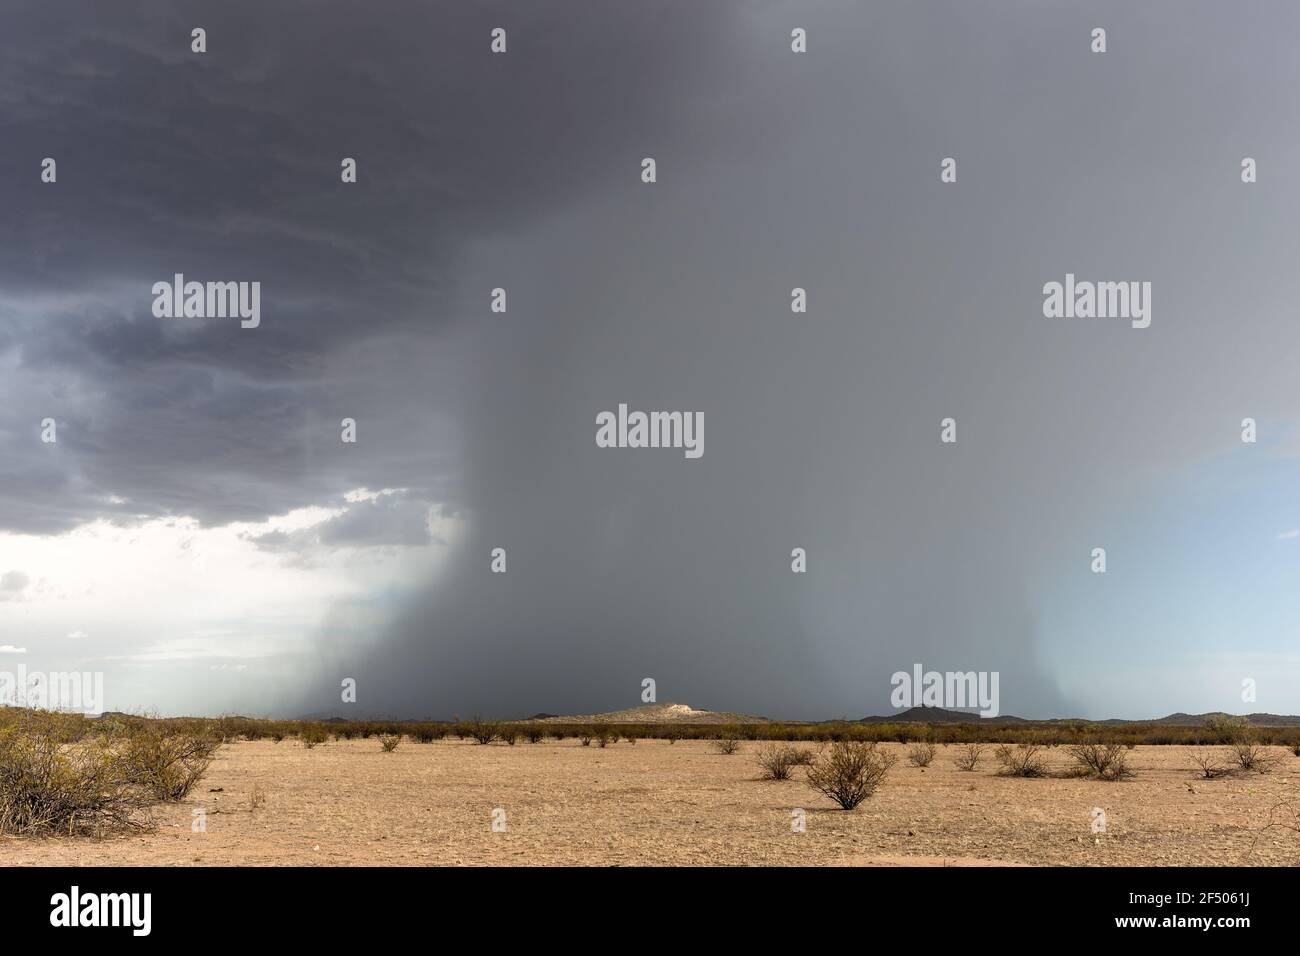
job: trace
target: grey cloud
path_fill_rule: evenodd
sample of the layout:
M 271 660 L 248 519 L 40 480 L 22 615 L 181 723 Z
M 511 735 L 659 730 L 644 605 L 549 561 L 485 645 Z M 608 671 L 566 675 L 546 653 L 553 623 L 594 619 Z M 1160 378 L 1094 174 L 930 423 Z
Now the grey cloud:
M 31 579 L 24 572 L 12 570 L 0 575 L 0 601 L 18 600 L 29 585 Z
M 323 548 L 391 546 L 423 546 L 436 541 L 427 524 L 432 503 L 411 497 L 408 492 L 397 492 L 347 504 L 343 512 L 308 528 L 288 532 L 276 531 L 248 536 L 260 548 L 271 552 L 294 553 Z
M 455 435 L 448 420 L 464 367 L 444 333 L 468 308 L 485 315 L 488 289 L 462 290 L 456 266 L 467 245 L 509 233 L 600 185 L 634 174 L 641 150 L 690 126 L 676 105 L 695 79 L 719 68 L 703 51 L 728 14 L 676 7 L 605 11 L 598 36 L 553 29 L 562 4 L 411 6 L 398 15 L 369 18 L 347 4 L 281 7 L 250 3 L 157 5 L 143 2 L 65 7 L 56 18 L 40 3 L 10 4 L 0 16 L 0 135 L 10 147 L 1 163 L 0 359 L 10 362 L 0 426 L 7 449 L 0 481 L 19 492 L 0 505 L 0 527 L 51 533 L 104 514 L 123 520 L 187 513 L 210 523 L 266 517 L 358 486 L 415 488 L 440 501 L 455 495 Z M 153 319 L 150 286 L 178 272 L 190 278 L 261 281 L 264 321 L 254 333 L 232 322 Z M 351 456 L 338 447 L 338 421 L 347 415 L 362 421 L 363 441 Z M 490 56 L 488 30 L 505 17 L 514 40 L 508 57 Z M 36 423 L 48 415 L 60 423 L 56 449 L 35 443 Z M 361 179 L 352 187 L 339 183 L 339 161 L 357 157 Z M 208 31 L 209 53 L 189 53 L 189 30 L 198 23 Z M 58 160 L 58 184 L 37 182 L 40 158 Z M 110 495 L 130 503 L 105 507 Z

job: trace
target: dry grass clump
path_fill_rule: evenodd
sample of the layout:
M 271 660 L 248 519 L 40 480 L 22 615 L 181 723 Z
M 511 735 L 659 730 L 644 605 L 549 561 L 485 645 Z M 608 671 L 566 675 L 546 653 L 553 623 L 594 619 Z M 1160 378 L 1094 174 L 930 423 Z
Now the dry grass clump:
M 325 743 L 328 739 L 328 734 L 323 727 L 316 725 L 307 725 L 302 728 L 299 735 L 302 745 L 307 749 L 312 749 L 316 746 Z
M 379 739 L 383 753 L 390 753 L 395 751 L 401 742 L 401 736 L 397 735 L 381 735 Z
M 740 741 L 733 737 L 727 737 L 713 741 L 713 748 L 716 753 L 723 755 L 733 755 L 739 752 L 741 748 Z
M 879 749 L 877 742 L 851 741 L 847 740 L 833 743 L 828 752 L 820 755 L 806 769 L 808 785 L 836 802 L 843 810 L 852 810 L 874 793 L 885 775 L 895 762 L 895 757 Z

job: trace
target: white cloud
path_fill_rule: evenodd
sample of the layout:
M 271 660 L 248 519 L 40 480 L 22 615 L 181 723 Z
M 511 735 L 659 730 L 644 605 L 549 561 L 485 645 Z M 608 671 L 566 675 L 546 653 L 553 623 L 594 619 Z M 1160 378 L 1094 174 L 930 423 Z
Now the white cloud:
M 1278 535 L 1278 540 L 1290 540 L 1300 538 L 1300 528 L 1293 529 L 1283 532 Z
M 40 666 L 53 670 L 87 668 L 106 670 L 107 709 L 151 708 L 178 712 L 199 712 L 223 707 L 185 681 L 162 677 L 185 669 L 224 671 L 241 680 L 256 673 L 269 681 L 282 680 L 319 655 L 317 640 L 323 628 L 344 628 L 359 635 L 376 634 L 399 595 L 422 588 L 446 563 L 447 548 L 433 545 L 400 548 L 373 546 L 364 540 L 318 548 L 309 567 L 258 547 L 257 537 L 275 533 L 290 536 L 321 529 L 350 510 L 399 499 L 399 493 L 365 491 L 344 507 L 300 509 L 268 520 L 207 527 L 190 518 L 153 519 L 129 525 L 100 520 L 57 535 L 0 534 L 0 570 L 23 567 L 7 576 L 10 600 L 0 600 L 0 635 L 11 643 L 0 647 L 0 654 L 22 654 L 32 647 Z M 452 538 L 463 522 L 448 517 L 439 530 Z

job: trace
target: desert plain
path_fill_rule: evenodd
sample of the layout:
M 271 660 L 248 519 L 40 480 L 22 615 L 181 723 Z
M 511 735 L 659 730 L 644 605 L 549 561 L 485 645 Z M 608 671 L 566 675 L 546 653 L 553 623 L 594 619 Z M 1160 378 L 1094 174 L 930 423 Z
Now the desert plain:
M 1300 759 L 1278 747 L 1279 762 L 1271 773 L 1198 780 L 1186 745 L 1137 746 L 1128 757 L 1135 776 L 1117 783 L 1055 776 L 1033 779 L 999 776 L 991 753 L 973 773 L 955 768 L 956 745 L 942 746 L 929 768 L 909 766 L 904 745 L 882 744 L 899 758 L 876 793 L 850 813 L 804 784 L 802 767 L 787 781 L 762 780 L 753 741 L 731 756 L 717 753 L 710 741 L 645 739 L 599 747 L 574 740 L 483 744 L 449 738 L 423 744 L 407 738 L 389 754 L 373 739 L 335 740 L 308 750 L 299 740 L 231 740 L 221 746 L 200 784 L 183 801 L 150 808 L 151 829 L 107 838 L 0 836 L 0 865 L 142 865 L 169 866 L 382 865 L 783 865 L 794 866 L 1135 865 L 1292 866 L 1300 864 L 1300 832 L 1276 824 L 1295 821 Z M 1048 763 L 1063 772 L 1069 759 L 1054 747 Z M 1104 832 L 1094 832 L 1097 808 L 1104 812 Z M 791 826 L 802 809 L 804 831 Z

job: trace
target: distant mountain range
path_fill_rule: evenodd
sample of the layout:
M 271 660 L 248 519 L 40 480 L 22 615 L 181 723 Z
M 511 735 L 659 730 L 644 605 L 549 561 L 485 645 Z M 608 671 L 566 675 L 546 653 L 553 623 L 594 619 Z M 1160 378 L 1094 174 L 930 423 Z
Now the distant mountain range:
M 978 713 L 949 710 L 939 708 L 915 707 L 891 716 L 865 717 L 855 722 L 864 723 L 896 723 L 903 722 L 940 723 L 972 723 L 1026 725 L 1051 725 L 1080 722 L 1099 725 L 1154 724 L 1176 726 L 1205 726 L 1211 718 L 1227 718 L 1235 716 L 1220 712 L 1198 714 L 1176 713 L 1160 718 L 1141 720 L 1114 718 L 1099 720 L 1087 720 L 1080 718 L 1060 718 L 1032 720 L 1010 715 L 1002 715 L 992 718 L 981 718 Z M 1300 726 L 1300 716 L 1255 713 L 1238 716 L 1255 726 Z

